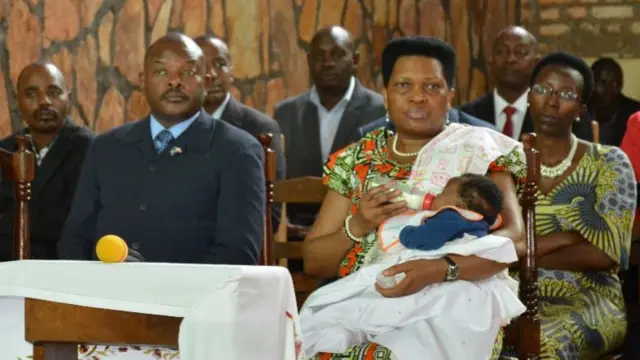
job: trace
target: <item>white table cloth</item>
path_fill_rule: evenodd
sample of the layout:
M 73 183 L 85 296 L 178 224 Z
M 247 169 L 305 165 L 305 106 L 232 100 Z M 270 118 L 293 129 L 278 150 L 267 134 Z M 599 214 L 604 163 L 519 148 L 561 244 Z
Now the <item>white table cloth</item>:
M 90 307 L 185 318 L 180 327 L 179 344 L 180 352 L 165 349 L 129 347 L 125 348 L 88 345 L 79 348 L 80 359 L 119 359 L 248 360 L 252 359 L 295 360 L 303 358 L 301 349 L 297 310 L 292 280 L 287 269 L 279 267 L 134 263 L 112 264 L 93 262 L 27 260 L 0 263 L 0 348 L 7 359 L 26 359 L 31 353 L 31 345 L 24 341 L 24 298 L 32 298 Z

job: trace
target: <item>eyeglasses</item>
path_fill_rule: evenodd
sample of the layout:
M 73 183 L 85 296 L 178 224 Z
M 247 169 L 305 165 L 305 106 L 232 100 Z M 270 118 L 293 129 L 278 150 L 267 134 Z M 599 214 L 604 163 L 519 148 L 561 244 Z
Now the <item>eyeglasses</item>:
M 547 97 L 551 96 L 556 93 L 559 99 L 565 101 L 576 101 L 580 98 L 578 94 L 574 92 L 566 90 L 555 90 L 549 87 L 543 85 L 535 84 L 530 90 L 535 94 Z

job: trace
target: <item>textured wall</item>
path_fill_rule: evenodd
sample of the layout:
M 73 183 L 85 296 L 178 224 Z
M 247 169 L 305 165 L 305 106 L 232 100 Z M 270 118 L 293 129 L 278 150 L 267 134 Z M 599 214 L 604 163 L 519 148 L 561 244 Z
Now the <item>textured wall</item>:
M 522 0 L 522 24 L 530 29 L 540 40 L 543 52 L 557 50 L 569 51 L 584 57 L 611 56 L 615 58 L 640 58 L 640 47 L 637 40 L 640 35 L 640 0 Z
M 465 100 L 484 93 L 488 87 L 485 60 L 489 39 L 502 27 L 515 23 L 519 16 L 519 1 L 513 0 L 0 0 L 0 137 L 22 125 L 15 104 L 15 81 L 20 71 L 28 62 L 48 57 L 62 69 L 73 88 L 73 119 L 100 132 L 145 115 L 148 109 L 138 83 L 138 74 L 142 67 L 144 50 L 150 43 L 170 30 L 178 30 L 190 35 L 212 33 L 227 39 L 234 61 L 236 80 L 235 95 L 246 103 L 268 113 L 272 112 L 274 105 L 285 97 L 304 91 L 309 85 L 305 54 L 310 40 L 317 28 L 332 24 L 342 24 L 356 36 L 362 60 L 358 72 L 359 79 L 369 87 L 377 88 L 379 79 L 376 61 L 386 41 L 401 34 L 425 34 L 443 37 L 452 43 L 459 52 L 458 100 Z

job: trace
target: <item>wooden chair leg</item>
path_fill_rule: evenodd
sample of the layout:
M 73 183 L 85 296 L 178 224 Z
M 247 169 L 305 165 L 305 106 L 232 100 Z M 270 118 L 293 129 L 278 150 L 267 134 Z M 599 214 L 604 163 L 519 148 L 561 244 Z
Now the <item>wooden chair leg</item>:
M 38 344 L 33 346 L 33 360 L 78 360 L 78 346 L 73 344 Z

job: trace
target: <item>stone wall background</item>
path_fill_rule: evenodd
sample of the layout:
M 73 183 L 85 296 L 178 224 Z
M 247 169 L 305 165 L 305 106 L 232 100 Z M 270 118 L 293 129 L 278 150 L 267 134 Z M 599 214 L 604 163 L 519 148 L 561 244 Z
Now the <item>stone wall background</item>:
M 522 0 L 521 9 L 521 24 L 526 27 L 538 37 L 543 53 L 560 50 L 571 52 L 584 58 L 589 64 L 599 57 L 609 56 L 616 59 L 623 68 L 624 76 L 624 86 L 623 93 L 640 100 L 640 40 L 640 0 Z
M 169 0 L 0 0 L 0 137 L 22 126 L 15 102 L 15 81 L 21 69 L 30 62 L 47 57 L 61 68 L 73 90 L 73 119 L 100 132 L 146 115 L 148 109 L 138 82 L 145 48 L 156 39 L 172 29 L 194 36 L 209 32 L 227 40 L 234 60 L 234 72 L 237 79 L 233 94 L 246 103 L 271 115 L 275 104 L 288 96 L 302 92 L 310 86 L 305 56 L 310 39 L 316 30 L 327 25 L 342 24 L 355 35 L 362 56 L 357 76 L 368 87 L 379 88 L 379 70 L 376 64 L 386 40 L 405 34 L 422 34 L 440 36 L 455 46 L 459 54 L 458 101 L 464 101 L 482 94 L 489 88 L 485 60 L 490 39 L 504 26 L 516 23 L 519 18 L 519 1 L 513 0 Z
M 586 58 L 609 56 L 616 58 L 640 58 L 640 52 L 640 0 L 522 0 L 521 19 L 522 24 L 538 37 L 543 52 L 558 50 L 567 51 Z

